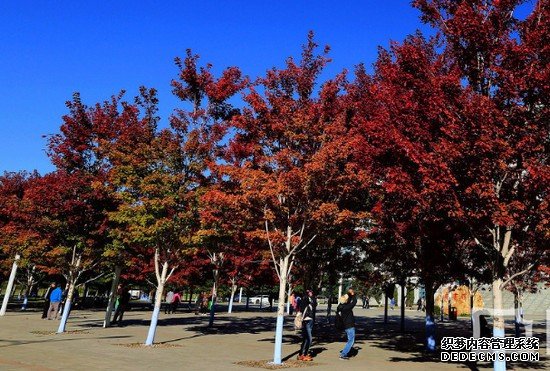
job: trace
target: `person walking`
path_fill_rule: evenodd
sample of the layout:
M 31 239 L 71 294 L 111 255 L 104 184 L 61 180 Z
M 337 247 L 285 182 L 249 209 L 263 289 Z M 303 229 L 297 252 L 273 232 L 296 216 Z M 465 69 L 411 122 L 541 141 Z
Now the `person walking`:
M 269 303 L 269 311 L 271 312 L 273 308 L 273 304 L 275 296 L 276 295 L 272 292 L 270 292 L 269 295 L 268 299 Z
M 171 307 L 174 296 L 174 292 L 171 290 L 169 290 L 165 297 L 164 309 L 164 313 L 167 314 L 170 312 Z
M 47 317 L 48 320 L 57 319 L 59 310 L 59 307 L 62 299 L 63 293 L 62 289 L 59 286 L 58 288 L 56 283 L 53 283 L 51 288 L 53 288 L 51 291 L 49 299 L 50 300 L 50 304 Z M 54 318 L 52 318 L 52 313 L 53 315 Z
M 46 319 L 47 317 L 50 306 L 50 296 L 52 292 L 55 288 L 56 284 L 55 283 L 51 283 L 51 284 L 48 288 L 44 296 L 45 301 L 44 303 L 42 315 L 41 319 Z
M 289 302 L 289 315 L 293 315 L 294 309 L 295 298 L 295 294 L 293 291 L 288 298 Z
M 302 342 L 297 359 L 303 361 L 311 361 L 314 359 L 308 354 L 312 341 L 312 333 L 317 303 L 315 296 L 311 290 L 307 290 L 305 296 L 301 301 L 299 310 L 302 315 Z
M 343 327 L 346 333 L 347 338 L 347 342 L 344 347 L 344 348 L 340 353 L 339 358 L 343 360 L 349 360 L 349 353 L 354 343 L 355 337 L 355 321 L 353 311 L 353 309 L 357 303 L 357 299 L 354 290 L 350 288 L 346 294 L 340 298 L 340 303 L 337 308 L 337 314 L 341 316 L 342 320 Z
M 195 302 L 195 315 L 199 315 L 201 311 L 202 303 L 202 293 L 199 293 Z
M 178 307 L 181 300 L 181 296 L 179 292 L 177 291 L 176 291 L 173 296 L 170 306 L 169 314 L 170 313 L 175 313 Z
M 209 297 L 206 291 L 202 293 L 201 310 L 201 314 L 203 315 L 207 315 L 207 313 L 209 310 Z
M 114 318 L 112 322 L 112 324 L 117 324 L 120 328 L 122 325 L 122 321 L 124 313 L 127 309 L 128 308 L 131 295 L 128 288 L 124 286 L 121 290 L 121 293 L 118 301 L 118 305 L 115 311 Z

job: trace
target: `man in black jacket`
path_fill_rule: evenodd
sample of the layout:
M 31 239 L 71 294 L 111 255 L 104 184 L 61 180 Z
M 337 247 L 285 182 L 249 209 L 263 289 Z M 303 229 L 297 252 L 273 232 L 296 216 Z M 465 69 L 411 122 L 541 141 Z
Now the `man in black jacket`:
M 340 359 L 347 360 L 349 359 L 348 355 L 354 343 L 355 337 L 355 321 L 353 311 L 353 309 L 357 302 L 357 298 L 353 289 L 349 288 L 347 295 L 342 296 L 340 299 L 340 303 L 337 309 L 337 313 L 341 316 L 343 325 L 347 336 L 347 342 L 344 348 L 340 353 Z
M 131 295 L 127 286 L 123 286 L 120 292 L 119 296 L 118 305 L 115 311 L 114 320 L 110 323 L 115 324 L 116 322 L 119 327 L 123 326 L 122 325 L 122 321 L 124 313 L 129 307 L 129 302 L 131 298 Z
M 42 315 L 41 319 L 46 319 L 50 306 L 50 298 L 51 292 L 55 289 L 56 285 L 55 283 L 51 283 L 51 284 L 46 293 L 44 296 L 45 301 L 44 304 Z

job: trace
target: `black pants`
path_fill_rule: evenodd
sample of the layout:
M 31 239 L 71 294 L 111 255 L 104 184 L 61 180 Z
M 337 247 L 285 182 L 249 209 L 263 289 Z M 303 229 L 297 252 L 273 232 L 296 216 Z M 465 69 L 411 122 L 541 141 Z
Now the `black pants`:
M 179 303 L 180 302 L 174 302 L 170 304 L 170 306 L 169 310 L 171 313 L 175 313 L 178 307 Z
M 48 300 L 46 300 L 44 304 L 42 315 L 41 319 L 42 318 L 47 318 L 47 316 L 49 309 L 50 305 L 50 301 Z
M 120 327 L 122 321 L 125 310 L 125 308 L 123 305 L 119 305 L 115 311 L 114 317 L 112 322 L 115 323 L 117 323 Z

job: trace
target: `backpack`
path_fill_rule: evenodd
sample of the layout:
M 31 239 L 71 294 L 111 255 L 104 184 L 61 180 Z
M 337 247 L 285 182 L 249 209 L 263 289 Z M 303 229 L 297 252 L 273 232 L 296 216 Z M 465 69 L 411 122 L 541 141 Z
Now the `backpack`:
M 302 328 L 303 318 L 302 313 L 297 313 L 294 320 L 294 326 L 296 330 L 298 330 Z

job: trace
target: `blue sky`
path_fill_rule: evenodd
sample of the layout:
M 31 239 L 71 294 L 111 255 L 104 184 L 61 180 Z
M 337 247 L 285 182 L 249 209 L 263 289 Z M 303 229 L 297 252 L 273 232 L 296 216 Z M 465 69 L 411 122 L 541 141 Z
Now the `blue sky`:
M 201 62 L 211 62 L 218 71 L 227 66 L 239 66 L 248 76 L 257 77 L 273 66 L 282 66 L 287 56 L 297 56 L 309 30 L 314 30 L 318 44 L 331 46 L 333 62 L 327 71 L 328 76 L 362 62 L 370 66 L 375 61 L 378 46 L 387 46 L 390 40 L 400 40 L 417 29 L 427 29 L 419 21 L 417 11 L 410 6 L 408 0 L 378 1 L 155 1 L 44 1 L 20 0 L 0 2 L 0 128 L 2 135 L 0 150 L 0 172 L 37 169 L 42 173 L 54 170 L 45 153 L 46 142 L 42 135 L 58 132 L 65 105 L 75 91 L 80 92 L 84 101 L 90 105 L 108 98 L 122 89 L 127 91 L 127 100 L 135 95 L 140 85 L 158 88 L 163 123 L 179 103 L 171 95 L 170 80 L 176 77 L 177 70 L 173 62 L 174 57 L 183 56 L 188 47 L 201 56 Z

